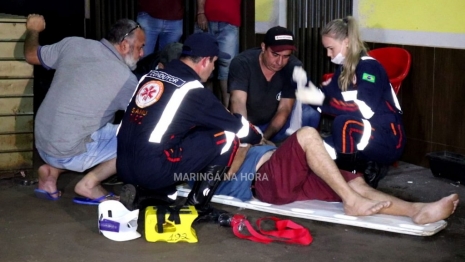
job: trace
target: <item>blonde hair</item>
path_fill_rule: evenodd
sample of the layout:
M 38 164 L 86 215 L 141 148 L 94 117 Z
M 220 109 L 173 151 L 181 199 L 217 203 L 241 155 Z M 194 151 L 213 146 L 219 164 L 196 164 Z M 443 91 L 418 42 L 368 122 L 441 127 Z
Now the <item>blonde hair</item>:
M 321 32 L 321 36 L 328 36 L 336 40 L 341 41 L 347 38 L 349 41 L 347 53 L 344 62 L 342 66 L 342 71 L 338 79 L 339 88 L 343 91 L 346 91 L 351 82 L 355 76 L 355 70 L 362 54 L 368 52 L 364 42 L 361 40 L 360 35 L 358 24 L 355 18 L 348 16 L 343 19 L 336 19 L 331 21 L 323 27 Z

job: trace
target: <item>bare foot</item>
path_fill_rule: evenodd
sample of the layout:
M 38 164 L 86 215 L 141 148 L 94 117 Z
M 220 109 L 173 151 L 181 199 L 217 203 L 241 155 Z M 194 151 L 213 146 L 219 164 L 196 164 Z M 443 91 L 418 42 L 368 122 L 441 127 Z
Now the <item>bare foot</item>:
M 457 194 L 452 194 L 443 198 L 438 201 L 430 203 L 416 203 L 413 205 L 419 209 L 412 217 L 413 222 L 419 224 L 424 224 L 436 222 L 440 220 L 445 219 L 451 215 L 455 210 L 459 202 L 459 198 Z
M 47 164 L 43 164 L 43 165 L 39 167 L 38 172 L 39 175 L 38 188 L 46 191 L 50 193 L 56 192 L 57 188 L 56 183 L 59 176 L 65 170 L 59 169 L 58 169 Z M 59 192 L 57 196 L 57 197 L 61 196 L 61 192 Z
M 360 196 L 350 203 L 345 203 L 344 201 L 344 210 L 345 214 L 353 216 L 367 216 L 379 213 L 382 209 L 387 208 L 391 205 L 391 201 L 377 201 L 368 199 L 361 196 Z

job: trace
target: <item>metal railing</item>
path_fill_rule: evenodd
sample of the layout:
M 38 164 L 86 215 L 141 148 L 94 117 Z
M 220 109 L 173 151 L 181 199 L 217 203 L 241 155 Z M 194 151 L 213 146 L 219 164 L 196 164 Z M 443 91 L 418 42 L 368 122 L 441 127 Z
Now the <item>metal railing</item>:
M 344 17 L 352 14 L 353 0 L 289 0 L 287 3 L 287 27 L 294 32 L 297 42 L 297 46 L 298 50 L 296 54 L 303 64 L 311 80 L 316 84 L 320 81 L 323 74 L 334 71 L 334 67 L 326 56 L 326 52 L 321 43 L 320 30 L 328 22 L 334 19 Z
M 86 38 L 99 39 L 103 38 L 110 27 L 118 20 L 124 18 L 128 18 L 134 20 L 136 19 L 137 5 L 137 0 L 91 0 L 87 1 L 89 14 L 90 15 L 89 19 L 86 19 L 86 27 L 85 34 Z

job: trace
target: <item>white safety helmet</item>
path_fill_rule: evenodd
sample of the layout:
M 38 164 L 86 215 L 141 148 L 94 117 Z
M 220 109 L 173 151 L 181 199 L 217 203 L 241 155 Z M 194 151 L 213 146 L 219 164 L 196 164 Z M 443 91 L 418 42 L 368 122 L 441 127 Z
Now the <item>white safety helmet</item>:
M 109 239 L 116 241 L 126 241 L 135 239 L 141 237 L 141 234 L 137 232 L 137 222 L 139 213 L 139 209 L 133 211 L 129 211 L 122 203 L 116 200 L 107 200 L 99 204 L 98 209 L 98 224 L 99 232 Z

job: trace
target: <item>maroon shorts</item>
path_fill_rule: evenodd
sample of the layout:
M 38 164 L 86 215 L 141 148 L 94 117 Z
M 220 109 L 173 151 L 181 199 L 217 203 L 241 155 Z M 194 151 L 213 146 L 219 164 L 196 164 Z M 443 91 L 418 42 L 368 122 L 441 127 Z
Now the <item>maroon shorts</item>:
M 281 145 L 271 157 L 257 172 L 257 178 L 255 182 L 255 193 L 257 198 L 262 201 L 273 204 L 285 204 L 300 200 L 308 200 L 341 201 L 340 197 L 320 178 L 308 167 L 305 154 L 297 139 L 296 132 Z M 359 174 L 354 174 L 348 171 L 340 170 L 342 175 L 347 182 L 360 176 Z

